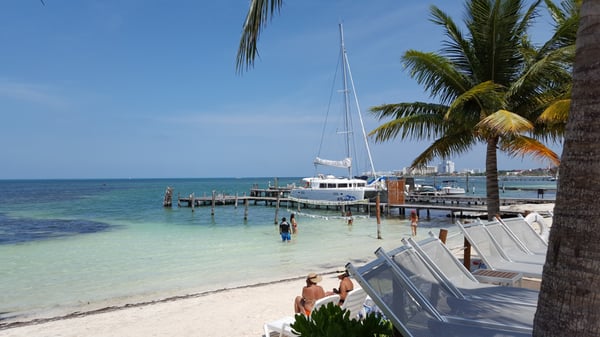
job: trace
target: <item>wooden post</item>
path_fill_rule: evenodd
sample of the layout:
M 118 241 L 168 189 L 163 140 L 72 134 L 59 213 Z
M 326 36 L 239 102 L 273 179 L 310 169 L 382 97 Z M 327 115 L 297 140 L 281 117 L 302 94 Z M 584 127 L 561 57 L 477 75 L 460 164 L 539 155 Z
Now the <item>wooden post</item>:
M 447 238 L 448 231 L 449 230 L 441 228 L 439 232 L 439 237 L 440 241 L 442 241 L 445 245 Z
M 216 195 L 216 191 L 214 189 L 212 192 L 211 209 L 211 216 L 214 216 L 215 212 Z
M 169 186 L 167 186 L 163 202 L 163 207 L 172 207 L 172 197 L 173 189 Z
M 244 220 L 247 220 L 248 218 L 248 203 L 249 203 L 247 198 L 244 198 L 244 204 L 245 208 L 244 215 Z M 244 195 L 245 197 L 245 192 Z
M 376 205 L 377 211 L 376 209 L 377 227 L 377 239 L 382 239 L 381 234 L 381 229 L 380 210 L 380 194 L 378 191 L 376 198 Z
M 194 211 L 195 204 L 194 199 L 195 201 L 194 193 L 191 193 L 190 195 L 191 207 L 193 213 Z
M 274 220 L 274 224 L 277 225 L 278 223 L 278 214 L 280 202 L 280 195 L 281 194 L 277 193 L 276 203 L 276 207 Z M 277 180 L 276 181 L 277 183 Z
M 234 204 L 234 208 L 237 209 L 238 205 L 238 193 L 236 192 Z
M 471 271 L 471 245 L 469 241 L 465 238 L 464 241 L 464 258 L 463 263 L 467 270 Z

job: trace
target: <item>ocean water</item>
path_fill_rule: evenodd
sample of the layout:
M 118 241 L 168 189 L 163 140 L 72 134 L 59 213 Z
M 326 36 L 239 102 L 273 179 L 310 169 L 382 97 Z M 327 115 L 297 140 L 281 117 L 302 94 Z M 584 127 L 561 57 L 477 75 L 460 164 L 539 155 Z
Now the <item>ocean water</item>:
M 400 215 L 383 217 L 380 225 L 382 238 L 377 240 L 377 226 L 375 217 L 360 217 L 350 226 L 342 220 L 332 217 L 338 212 L 319 210 L 304 210 L 309 216 L 298 215 L 299 232 L 290 243 L 282 243 L 275 223 L 275 207 L 250 204 L 246 221 L 243 206 L 217 206 L 212 217 L 210 207 L 198 207 L 193 211 L 185 207 L 162 208 L 162 202 L 166 186 L 174 187 L 174 195 L 211 195 L 212 191 L 229 194 L 247 194 L 253 185 L 264 188 L 275 183 L 273 178 L 221 179 L 77 180 L 0 180 L 0 324 L 61 315 L 111 306 L 135 303 L 303 276 L 312 271 L 333 271 L 341 268 L 348 262 L 363 263 L 373 258 L 373 252 L 379 247 L 391 249 L 401 245 L 400 239 L 410 235 L 409 221 Z M 451 234 L 457 232 L 445 212 L 433 213 L 430 219 L 420 218 L 419 236 L 424 238 L 429 230 L 448 228 Z M 485 184 L 482 177 L 470 177 L 476 195 L 485 194 Z M 535 197 L 535 192 L 508 190 L 500 197 L 519 196 Z M 537 181 L 511 182 L 521 185 L 547 187 L 549 183 Z M 300 178 L 278 178 L 279 186 L 298 182 Z M 278 218 L 296 211 L 286 209 L 285 204 L 279 211 Z

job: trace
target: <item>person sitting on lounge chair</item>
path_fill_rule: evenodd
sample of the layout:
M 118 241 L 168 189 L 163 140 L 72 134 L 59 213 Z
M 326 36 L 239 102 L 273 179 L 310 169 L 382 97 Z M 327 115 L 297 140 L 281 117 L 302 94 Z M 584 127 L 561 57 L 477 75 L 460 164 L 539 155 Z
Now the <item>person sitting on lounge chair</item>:
M 332 292 L 327 292 L 324 296 L 329 296 L 335 294 L 340 295 L 339 305 L 342 305 L 344 302 L 348 293 L 354 289 L 354 285 L 348 274 L 347 270 L 345 270 L 338 275 L 340 283 L 338 288 L 334 288 Z
M 294 303 L 295 313 L 302 313 L 306 315 L 306 316 L 310 316 L 310 314 L 316 301 L 321 298 L 325 297 L 325 293 L 322 287 L 316 284 L 322 280 L 321 276 L 314 273 L 309 273 L 306 279 L 306 286 L 302 290 L 302 295 L 296 297 Z

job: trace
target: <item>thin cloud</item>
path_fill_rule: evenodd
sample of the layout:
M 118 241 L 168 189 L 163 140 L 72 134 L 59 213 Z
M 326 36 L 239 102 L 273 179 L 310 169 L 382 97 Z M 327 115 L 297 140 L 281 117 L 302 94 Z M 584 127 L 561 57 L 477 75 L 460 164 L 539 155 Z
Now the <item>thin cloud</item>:
M 44 106 L 52 108 L 65 108 L 70 104 L 62 97 L 54 93 L 52 88 L 41 85 L 4 80 L 0 80 L 0 96 L 6 98 Z

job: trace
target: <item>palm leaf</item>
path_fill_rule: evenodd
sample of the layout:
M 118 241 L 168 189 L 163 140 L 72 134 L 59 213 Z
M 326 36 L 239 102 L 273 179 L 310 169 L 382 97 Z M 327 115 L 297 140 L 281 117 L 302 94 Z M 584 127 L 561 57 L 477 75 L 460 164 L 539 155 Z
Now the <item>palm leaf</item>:
M 244 23 L 236 60 L 236 70 L 239 73 L 252 67 L 255 59 L 258 55 L 258 50 L 257 45 L 260 34 L 262 30 L 266 26 L 268 19 L 273 17 L 276 12 L 278 13 L 282 5 L 282 0 L 251 0 L 249 10 Z
M 493 81 L 488 81 L 481 83 L 474 86 L 470 89 L 459 96 L 453 101 L 445 115 L 445 119 L 456 118 L 460 118 L 461 114 L 464 114 L 463 106 L 469 102 L 475 101 L 479 107 L 480 112 L 490 108 L 502 106 L 502 96 L 500 92 L 502 86 L 494 83 Z
M 450 101 L 463 92 L 472 86 L 469 80 L 460 73 L 448 59 L 435 53 L 410 50 L 403 55 L 402 59 L 405 68 L 407 68 L 411 77 L 412 77 L 429 92 L 431 97 L 437 97 L 442 104 Z
M 548 161 L 557 166 L 560 164 L 560 158 L 556 153 L 537 140 L 526 136 L 519 135 L 515 137 L 501 139 L 500 149 L 513 157 L 522 156 L 520 157 L 530 156 L 541 161 Z
M 401 139 L 416 139 L 421 140 L 434 138 L 445 133 L 449 124 L 444 122 L 443 115 L 448 107 L 443 105 L 416 102 L 414 103 L 390 104 L 372 107 L 370 111 L 379 116 L 379 120 L 390 117 L 393 119 L 381 125 L 369 133 L 370 136 L 375 136 L 375 141 L 380 142 L 386 141 L 400 136 Z
M 415 158 L 411 164 L 411 167 L 420 167 L 424 166 L 438 158 L 448 158 L 455 155 L 457 156 L 465 153 L 470 150 L 477 140 L 470 134 L 466 132 L 452 132 L 454 133 L 449 133 L 437 139 L 419 155 Z
M 538 119 L 541 122 L 547 124 L 566 124 L 570 108 L 571 99 L 564 99 L 556 101 L 545 109 Z
M 508 136 L 511 135 L 516 135 L 526 131 L 529 131 L 533 129 L 533 124 L 528 120 L 519 115 L 504 109 L 501 109 L 486 117 L 479 122 L 477 126 L 479 128 L 491 131 L 492 134 Z

